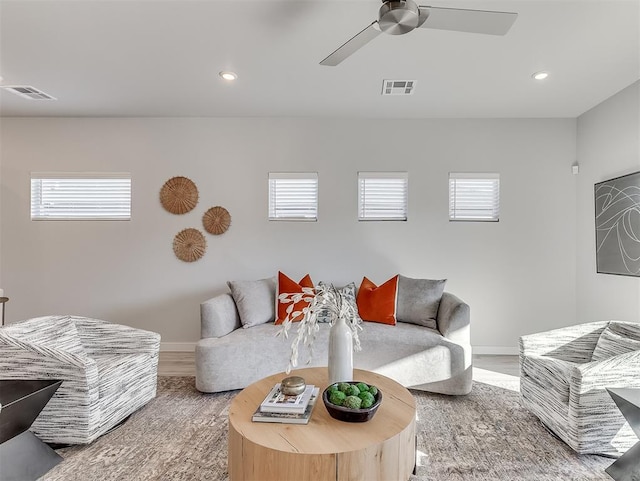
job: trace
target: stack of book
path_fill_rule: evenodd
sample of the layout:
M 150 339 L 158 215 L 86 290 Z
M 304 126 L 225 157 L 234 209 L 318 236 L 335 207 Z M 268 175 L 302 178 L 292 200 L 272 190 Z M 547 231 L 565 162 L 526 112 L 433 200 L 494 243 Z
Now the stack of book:
M 252 417 L 252 421 L 257 422 L 287 423 L 296 424 L 308 424 L 316 400 L 319 394 L 319 388 L 312 385 L 307 385 L 303 393 L 295 396 L 283 394 L 280 389 L 280 383 L 277 383 L 256 410 Z

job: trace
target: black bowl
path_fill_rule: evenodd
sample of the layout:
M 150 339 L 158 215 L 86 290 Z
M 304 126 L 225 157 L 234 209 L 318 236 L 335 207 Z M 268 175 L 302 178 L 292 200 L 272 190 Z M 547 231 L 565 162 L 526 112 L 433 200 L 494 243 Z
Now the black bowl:
M 322 398 L 325 406 L 329 414 L 335 419 L 346 422 L 366 422 L 373 418 L 382 401 L 382 394 L 379 388 L 375 398 L 375 400 L 371 407 L 359 409 L 353 409 L 341 406 L 338 406 L 329 402 L 328 396 L 329 396 L 328 392 L 330 385 L 323 392 Z M 345 381 L 350 384 L 356 384 L 361 381 Z

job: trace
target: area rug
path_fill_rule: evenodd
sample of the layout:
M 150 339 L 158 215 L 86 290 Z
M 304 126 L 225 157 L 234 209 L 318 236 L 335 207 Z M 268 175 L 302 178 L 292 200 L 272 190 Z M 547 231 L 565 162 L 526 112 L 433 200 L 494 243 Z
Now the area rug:
M 611 459 L 596 456 L 578 455 L 547 431 L 540 422 L 520 405 L 519 394 L 512 390 L 475 382 L 470 396 L 455 397 L 412 391 L 418 405 L 418 463 L 416 475 L 410 481 L 476 481 L 499 480 L 567 481 L 610 480 L 604 469 L 612 463 Z M 237 391 L 217 394 L 201 394 L 194 388 L 194 377 L 160 377 L 157 397 L 118 428 L 87 446 L 75 446 L 57 450 L 65 460 L 41 479 L 49 481 L 145 481 L 156 480 L 227 481 L 227 409 Z

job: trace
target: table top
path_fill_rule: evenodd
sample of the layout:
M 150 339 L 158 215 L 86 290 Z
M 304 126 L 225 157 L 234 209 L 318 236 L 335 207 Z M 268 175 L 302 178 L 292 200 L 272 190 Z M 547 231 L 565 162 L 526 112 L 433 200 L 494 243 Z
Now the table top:
M 640 388 L 607 388 L 607 391 L 611 392 L 623 399 L 639 408 L 640 408 Z
M 61 383 L 63 381 L 55 380 L 0 380 L 0 405 L 6 408 L 13 403 L 49 387 L 57 383 Z
M 235 397 L 229 409 L 229 421 L 238 433 L 253 443 L 283 452 L 306 454 L 327 454 L 360 450 L 372 445 L 376 445 L 394 437 L 403 430 L 415 419 L 416 409 L 415 400 L 409 391 L 397 382 L 382 375 L 354 368 L 354 380 L 374 385 L 382 391 L 383 400 L 373 419 L 364 423 L 351 423 L 339 421 L 330 416 L 321 398 L 322 391 L 328 386 L 328 372 L 326 367 L 297 369 L 290 374 L 303 377 L 307 383 L 320 387 L 320 393 L 308 425 L 251 422 L 252 415 L 272 387 L 288 375 L 284 373 L 275 374 L 250 385 Z

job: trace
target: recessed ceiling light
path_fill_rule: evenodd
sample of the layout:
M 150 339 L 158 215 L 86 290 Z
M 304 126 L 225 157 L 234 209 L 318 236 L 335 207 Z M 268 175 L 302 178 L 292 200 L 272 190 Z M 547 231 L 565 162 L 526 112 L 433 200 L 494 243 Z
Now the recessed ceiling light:
M 532 77 L 536 80 L 543 80 L 549 77 L 549 73 L 544 71 L 540 71 L 533 74 Z
M 232 81 L 237 79 L 238 77 L 236 73 L 228 71 L 223 71 L 219 72 L 220 77 L 224 79 L 225 80 Z

